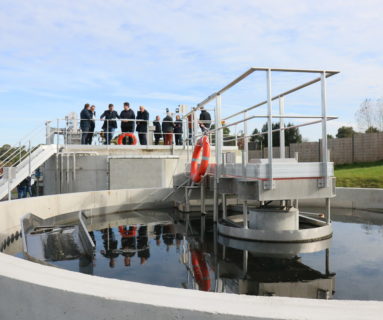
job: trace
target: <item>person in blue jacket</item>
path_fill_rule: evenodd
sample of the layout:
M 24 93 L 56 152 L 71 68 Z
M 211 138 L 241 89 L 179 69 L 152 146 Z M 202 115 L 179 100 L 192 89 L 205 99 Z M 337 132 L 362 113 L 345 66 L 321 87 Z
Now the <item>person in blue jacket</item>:
M 104 111 L 100 118 L 102 121 L 104 118 L 104 122 L 102 128 L 105 133 L 106 141 L 105 139 L 105 144 L 109 145 L 113 137 L 114 132 L 117 128 L 117 124 L 116 119 L 120 119 L 120 117 L 116 111 L 114 109 L 114 105 L 109 103 L 108 110 Z

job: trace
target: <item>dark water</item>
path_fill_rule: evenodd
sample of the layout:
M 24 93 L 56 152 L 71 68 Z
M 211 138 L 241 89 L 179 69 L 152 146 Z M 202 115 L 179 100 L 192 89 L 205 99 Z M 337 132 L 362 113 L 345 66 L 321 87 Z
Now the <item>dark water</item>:
M 298 253 L 294 255 L 269 255 L 252 250 L 245 251 L 222 245 L 222 238 L 218 239 L 212 223 L 197 216 L 187 218 L 172 213 L 160 212 L 135 212 L 133 218 L 127 218 L 127 213 L 116 214 L 98 221 L 96 217 L 87 224 L 96 245 L 93 261 L 85 259 L 50 262 L 62 268 L 100 276 L 166 286 L 220 292 L 227 292 L 257 295 L 272 295 L 319 298 L 371 300 L 383 300 L 383 214 L 343 211 L 333 211 L 333 226 L 334 234 L 328 249 L 313 253 Z

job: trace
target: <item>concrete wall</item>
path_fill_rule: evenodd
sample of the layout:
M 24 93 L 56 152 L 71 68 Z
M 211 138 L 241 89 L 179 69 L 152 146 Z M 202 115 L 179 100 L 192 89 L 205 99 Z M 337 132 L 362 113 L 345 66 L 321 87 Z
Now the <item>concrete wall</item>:
M 372 133 L 370 134 L 356 134 L 351 138 L 328 139 L 328 147 L 330 150 L 330 160 L 336 164 L 343 164 L 359 162 L 370 162 L 383 160 L 383 133 Z M 294 157 L 295 152 L 299 152 L 299 161 L 306 162 L 315 162 L 320 161 L 321 153 L 320 146 L 320 142 L 306 142 L 298 144 L 291 144 L 290 147 L 287 147 L 285 152 L 287 157 Z M 267 147 L 262 150 L 249 150 L 249 159 L 258 158 L 267 158 Z M 273 147 L 273 153 L 275 157 L 279 157 L 279 147 Z
M 59 320 L 90 319 L 94 320 L 109 319 L 157 319 L 303 319 L 348 319 L 380 319 L 383 309 L 383 302 L 371 301 L 319 300 L 276 297 L 264 297 L 205 292 L 157 286 L 88 275 L 42 265 L 0 253 L 0 319 L 37 320 L 54 319 Z M 102 208 L 110 205 L 116 208 L 157 208 L 160 204 L 169 205 L 161 200 L 169 193 L 169 189 L 154 188 L 150 189 L 118 190 L 67 194 L 0 202 L 0 233 L 1 237 L 19 229 L 19 218 L 27 212 L 33 212 L 44 218 L 71 211 Z
M 331 206 L 335 208 L 360 209 L 383 210 L 383 189 L 375 188 L 345 188 L 338 187 L 336 190 L 336 197 L 331 200 Z M 324 207 L 324 199 L 311 199 L 309 200 L 300 200 L 301 205 Z
M 182 172 L 182 167 L 185 163 L 183 160 L 181 165 L 178 157 L 173 156 L 173 158 L 164 158 L 154 157 L 146 158 L 142 157 L 138 158 L 113 158 L 109 159 L 109 189 L 136 188 L 161 187 L 168 187 L 172 186 L 172 181 L 173 175 L 181 170 Z
M 62 193 L 92 191 L 112 189 L 152 187 L 168 187 L 172 185 L 172 176 L 178 173 L 184 172 L 186 164 L 191 161 L 192 148 L 177 147 L 171 148 L 167 146 L 122 146 L 118 145 L 110 146 L 93 146 L 71 145 L 61 149 L 60 153 L 47 161 L 44 167 L 44 195 Z M 223 151 L 237 153 L 237 161 L 241 161 L 241 156 L 236 147 L 229 147 L 225 146 Z M 214 147 L 212 147 L 212 157 L 210 161 L 214 162 Z
M 277 319 L 340 319 L 380 319 L 383 302 L 359 301 L 334 301 L 269 297 L 261 297 L 220 293 L 212 293 L 174 288 L 163 287 L 92 276 L 37 264 L 6 255 L 0 254 L 1 269 L 0 274 L 0 318 L 6 320 L 63 319 L 67 320 L 90 319 L 94 320 L 105 319 L 130 319 L 134 320 L 169 319 Z
M 128 210 L 157 208 L 166 207 L 171 207 L 172 203 L 170 200 L 162 201 L 174 189 L 170 188 L 148 188 L 144 189 L 132 189 L 114 190 L 74 193 L 36 197 L 0 202 L 0 244 L 9 235 L 20 229 L 20 220 L 22 216 L 28 213 L 32 213 L 44 219 L 58 215 L 83 210 L 91 210 L 95 214 L 99 213 L 97 209 L 101 208 L 100 213 L 105 213 Z

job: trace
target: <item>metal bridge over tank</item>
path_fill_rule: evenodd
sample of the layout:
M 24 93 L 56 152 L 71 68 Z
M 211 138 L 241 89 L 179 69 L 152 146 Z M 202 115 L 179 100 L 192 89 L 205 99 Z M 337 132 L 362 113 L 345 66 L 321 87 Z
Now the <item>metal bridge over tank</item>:
M 337 71 L 259 68 L 251 68 L 220 90 L 210 95 L 185 116 L 193 119 L 194 132 L 197 132 L 198 124 L 196 112 L 209 103 L 215 101 L 213 128 L 205 134 L 214 135 L 215 155 L 211 162 L 207 173 L 200 184 L 193 183 L 186 185 L 185 175 L 179 175 L 174 178 L 174 186 L 178 189 L 185 188 L 185 209 L 190 211 L 190 201 L 198 197 L 202 212 L 206 212 L 206 204 L 212 199 L 214 221 L 217 223 L 219 233 L 233 238 L 271 242 L 307 242 L 332 237 L 330 209 L 330 199 L 335 197 L 335 181 L 333 164 L 329 160 L 329 154 L 327 146 L 327 122 L 337 118 L 327 115 L 326 86 L 327 78 L 337 74 Z M 266 74 L 266 100 L 236 112 L 224 118 L 221 116 L 222 98 L 224 93 L 255 72 Z M 297 158 L 285 158 L 285 131 L 289 129 L 316 124 L 321 124 L 321 133 L 322 141 L 320 162 L 299 162 Z M 285 113 L 285 96 L 320 82 L 321 111 L 320 115 L 296 115 Z M 248 143 L 251 135 L 248 131 L 248 121 L 258 118 L 267 119 L 267 131 L 257 134 L 267 136 L 268 145 L 267 158 L 248 161 Z M 223 152 L 223 129 L 243 124 L 243 149 L 242 162 L 237 164 L 232 154 Z M 283 92 L 272 95 L 272 76 L 276 73 L 296 73 L 313 75 L 314 79 Z M 306 212 L 300 212 L 298 202 L 302 199 L 324 199 L 325 213 L 320 215 Z M 273 155 L 273 132 L 279 132 L 280 144 L 280 158 Z M 242 206 L 241 214 L 228 214 L 228 201 Z M 308 121 L 297 125 L 285 126 L 285 119 L 303 119 Z M 253 114 L 252 112 L 265 105 L 268 111 L 263 115 Z M 272 106 L 274 101 L 279 102 L 279 112 L 274 115 Z M 273 119 L 279 120 L 279 129 L 272 129 Z M 200 139 L 201 135 L 193 135 L 194 142 Z M 186 177 L 190 170 L 186 167 Z

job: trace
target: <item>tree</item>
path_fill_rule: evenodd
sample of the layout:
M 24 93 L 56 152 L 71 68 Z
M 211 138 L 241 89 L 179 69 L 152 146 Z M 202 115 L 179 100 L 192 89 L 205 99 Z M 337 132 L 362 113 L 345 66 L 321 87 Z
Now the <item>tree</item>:
M 367 130 L 372 127 L 376 128 L 379 131 L 383 131 L 383 99 L 371 100 L 373 99 L 365 99 L 361 104 L 355 115 L 356 120 L 361 130 Z
M 292 143 L 298 143 L 302 142 L 302 137 L 299 131 L 299 128 L 290 128 L 285 130 L 285 146 L 289 146 Z M 253 135 L 250 140 L 256 142 L 260 145 L 267 147 L 268 143 L 268 139 L 267 134 L 259 135 L 258 129 L 254 129 Z M 276 131 L 272 133 L 273 146 L 280 146 L 280 131 Z M 272 123 L 272 130 L 278 130 L 280 127 L 280 123 Z M 268 132 L 268 123 L 265 123 L 262 128 L 262 132 Z M 291 123 L 287 123 L 286 127 L 291 127 L 295 125 Z
M 327 139 L 333 139 L 334 138 L 331 134 L 327 134 Z
M 234 146 L 235 144 L 235 136 L 230 135 L 230 128 L 226 127 L 225 127 L 222 129 L 223 133 L 223 144 L 229 146 Z M 211 135 L 212 144 L 213 143 L 215 143 L 215 133 L 214 131 Z M 214 130 L 215 128 L 214 123 L 209 130 Z
M 336 135 L 337 138 L 342 138 L 351 137 L 356 133 L 352 127 L 343 126 L 339 128 L 338 129 L 338 133 Z
M 368 127 L 365 132 L 366 133 L 379 133 L 380 131 L 375 127 L 371 127 L 373 126 L 369 127 Z

